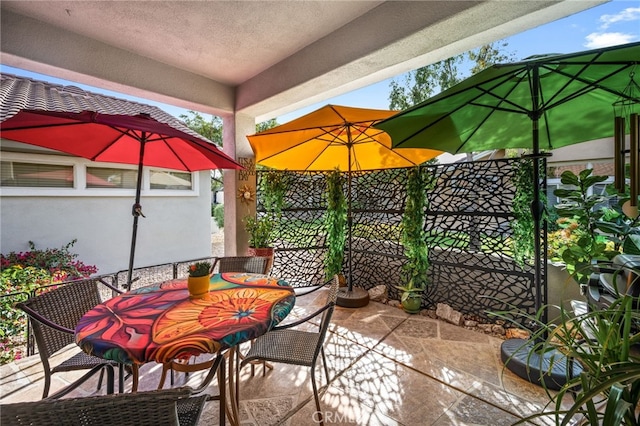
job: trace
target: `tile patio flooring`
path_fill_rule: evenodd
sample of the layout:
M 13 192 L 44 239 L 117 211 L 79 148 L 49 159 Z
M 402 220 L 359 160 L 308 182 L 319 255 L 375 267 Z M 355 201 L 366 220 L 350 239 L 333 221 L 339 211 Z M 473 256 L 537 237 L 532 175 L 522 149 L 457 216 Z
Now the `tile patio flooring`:
M 519 378 L 502 366 L 499 357 L 500 339 L 425 317 L 405 314 L 402 310 L 372 301 L 367 307 L 356 309 L 336 308 L 325 346 L 331 381 L 327 389 L 321 363 L 316 370 L 326 424 L 335 425 L 510 425 L 529 414 L 541 412 L 548 399 L 543 389 Z M 274 364 L 274 370 L 268 370 L 263 378 L 261 366 L 256 368 L 256 374 L 251 378 L 249 366 L 243 369 L 240 377 L 241 424 L 260 426 L 279 424 L 292 426 L 317 424 L 313 416 L 315 409 L 308 368 Z M 38 355 L 2 367 L 0 385 L 1 403 L 41 399 L 42 375 Z M 140 390 L 151 390 L 157 386 L 160 367 L 150 364 L 141 367 Z M 310 312 L 324 300 L 325 294 L 299 297 L 291 318 Z M 212 401 L 207 403 L 200 425 L 218 424 L 218 402 Z M 53 375 L 52 392 L 64 386 L 64 375 Z M 87 395 L 95 392 L 95 381 L 78 390 L 75 395 Z M 537 420 L 536 424 L 555 424 L 551 419 Z M 183 384 L 184 376 L 177 374 L 176 385 Z M 198 378 L 195 374 L 188 379 L 195 385 Z

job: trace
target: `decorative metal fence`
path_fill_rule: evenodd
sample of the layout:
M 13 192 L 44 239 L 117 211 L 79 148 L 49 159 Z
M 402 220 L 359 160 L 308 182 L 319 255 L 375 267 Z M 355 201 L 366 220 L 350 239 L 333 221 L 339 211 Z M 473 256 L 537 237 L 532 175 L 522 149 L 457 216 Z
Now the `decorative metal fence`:
M 437 182 L 435 189 L 427 193 L 428 205 L 425 224 L 430 256 L 429 286 L 423 297 L 423 307 L 435 307 L 437 303 L 445 303 L 462 312 L 486 318 L 488 311 L 500 310 L 512 305 L 530 314 L 535 312 L 534 266 L 520 266 L 513 259 L 510 223 L 515 219 L 511 207 L 515 193 L 514 176 L 519 167 L 532 159 L 520 158 L 422 166 Z M 391 298 L 399 299 L 399 290 L 394 286 L 402 284 L 401 272 L 406 260 L 400 240 L 405 197 L 406 169 L 389 169 L 370 172 L 352 172 L 351 197 L 352 236 L 351 247 L 351 271 L 353 285 L 366 289 L 385 284 Z M 295 286 L 315 285 L 325 280 L 324 261 L 327 251 L 324 225 L 326 174 L 321 172 L 283 172 L 289 183 L 277 236 L 276 253 L 272 273 L 285 279 Z M 349 246 L 348 242 L 342 270 L 349 274 Z M 258 214 L 265 213 L 258 192 Z M 546 265 L 540 265 L 542 278 L 546 276 Z M 258 182 L 264 173 L 258 170 Z M 348 193 L 345 183 L 344 194 Z

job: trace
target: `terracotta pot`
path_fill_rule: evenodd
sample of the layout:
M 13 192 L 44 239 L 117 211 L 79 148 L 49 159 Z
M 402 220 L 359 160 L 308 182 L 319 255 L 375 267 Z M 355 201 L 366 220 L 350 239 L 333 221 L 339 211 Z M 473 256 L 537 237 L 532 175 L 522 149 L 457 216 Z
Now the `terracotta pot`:
M 249 247 L 247 250 L 247 255 L 250 256 L 271 257 L 268 263 L 267 272 L 270 271 L 273 264 L 274 254 L 274 249 L 271 247 L 261 248 Z
M 210 276 L 206 275 L 207 276 L 195 277 L 188 276 L 188 287 L 190 298 L 194 299 L 199 298 L 203 298 L 208 295 L 210 283 Z

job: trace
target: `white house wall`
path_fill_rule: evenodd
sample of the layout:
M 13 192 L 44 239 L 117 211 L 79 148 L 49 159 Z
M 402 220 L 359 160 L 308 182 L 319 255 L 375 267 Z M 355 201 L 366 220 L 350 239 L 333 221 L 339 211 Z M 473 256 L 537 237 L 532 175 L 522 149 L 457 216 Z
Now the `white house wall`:
M 71 251 L 78 254 L 78 259 L 99 268 L 98 274 L 115 272 L 128 269 L 133 219 L 131 212 L 135 194 L 134 190 L 117 190 L 119 195 L 36 196 L 7 195 L 9 188 L 3 187 L 0 193 L 0 250 L 5 254 L 14 251 L 25 251 L 29 250 L 28 241 L 33 241 L 38 249 L 58 248 L 77 238 Z M 142 210 L 147 218 L 139 217 L 134 268 L 210 256 L 211 252 L 210 187 L 209 171 L 194 174 L 196 191 L 188 191 L 190 195 L 163 196 L 143 195 L 141 200 Z

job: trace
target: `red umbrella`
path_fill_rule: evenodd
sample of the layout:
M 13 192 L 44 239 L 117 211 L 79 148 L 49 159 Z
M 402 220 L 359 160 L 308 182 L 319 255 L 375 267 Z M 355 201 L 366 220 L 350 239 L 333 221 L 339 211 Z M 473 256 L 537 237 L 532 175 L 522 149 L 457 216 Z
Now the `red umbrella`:
M 221 151 L 215 144 L 187 127 L 179 120 L 157 107 L 85 91 L 76 87 L 59 85 L 3 74 L 1 78 L 0 99 L 0 130 L 2 138 L 56 150 L 95 161 L 134 164 L 138 165 L 136 196 L 132 211 L 134 217 L 128 280 L 130 285 L 135 249 L 138 217 L 142 214 L 140 202 L 142 167 L 149 166 L 188 171 L 219 169 L 242 169 L 241 165 Z

